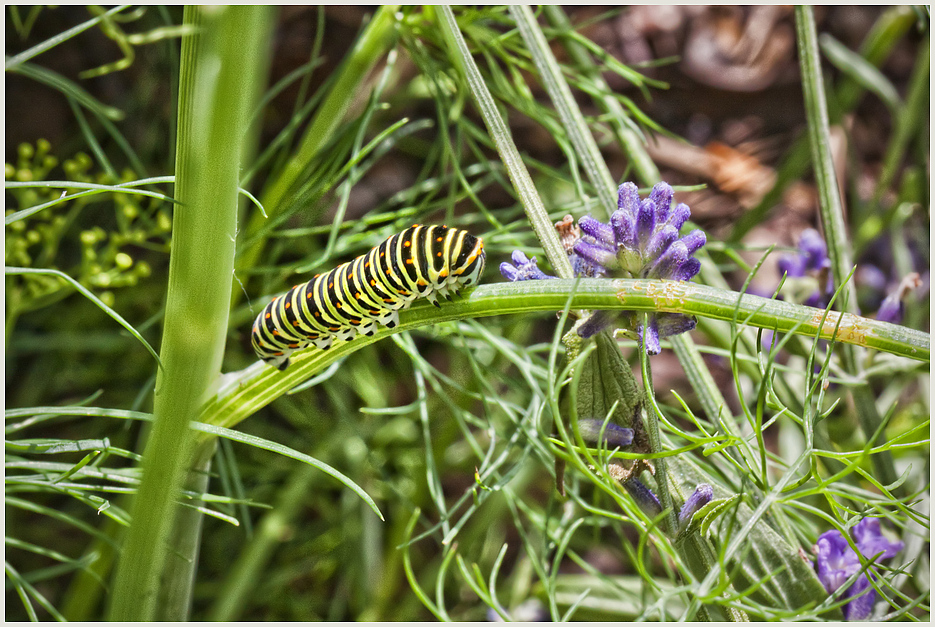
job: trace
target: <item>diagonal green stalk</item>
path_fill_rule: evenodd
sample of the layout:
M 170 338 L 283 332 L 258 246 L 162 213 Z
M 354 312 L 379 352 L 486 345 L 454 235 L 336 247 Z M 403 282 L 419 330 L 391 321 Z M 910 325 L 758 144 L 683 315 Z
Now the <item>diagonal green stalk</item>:
M 173 587 L 190 585 L 164 573 L 173 533 L 179 490 L 193 453 L 194 433 L 188 426 L 215 384 L 221 364 L 226 338 L 235 247 L 238 188 L 242 136 L 262 84 L 272 14 L 266 7 L 185 7 L 185 23 L 196 29 L 199 34 L 183 38 L 175 196 L 181 206 L 174 211 L 168 290 L 161 355 L 164 367 L 157 378 L 154 406 L 155 421 L 144 452 L 142 481 L 132 507 L 132 522 L 120 555 L 109 612 L 110 621 L 153 620 L 157 615 L 157 600 Z M 174 618 L 183 618 L 188 609 L 175 607 Z M 201 524 L 195 521 L 188 533 L 197 534 Z
M 812 161 L 819 190 L 821 221 L 832 267 L 832 275 L 836 286 L 843 287 L 839 297 L 845 311 L 857 314 L 857 300 L 853 288 L 846 280 L 854 265 L 848 239 L 843 207 L 831 152 L 830 127 L 827 109 L 814 14 L 810 7 L 800 5 L 796 7 L 796 21 L 803 89 Z
M 610 88 L 602 78 L 600 66 L 596 64 L 586 49 L 578 42 L 566 35 L 571 32 L 571 26 L 563 9 L 558 5 L 543 5 L 543 12 L 552 26 L 564 33 L 562 40 L 565 49 L 580 69 L 593 83 L 595 87 L 602 95 L 597 100 L 598 105 L 611 116 L 611 123 L 618 140 L 629 157 L 636 174 L 643 186 L 650 186 L 661 180 L 660 172 L 646 150 L 643 138 L 624 122 L 629 118 L 618 100 L 611 95 Z
M 561 278 L 571 278 L 573 273 L 567 256 L 532 180 L 513 141 L 508 127 L 504 121 L 476 65 L 458 26 L 451 8 L 443 5 L 435 8 L 438 23 L 449 48 L 451 58 L 466 79 L 472 94 L 513 184 L 519 195 L 531 225 L 539 240 L 550 263 Z
M 510 11 L 526 44 L 548 94 L 554 105 L 588 176 L 596 190 L 600 201 L 597 210 L 593 212 L 600 219 L 606 220 L 617 205 L 615 180 L 611 175 L 606 164 L 555 58 L 529 6 L 523 5 L 510 5 Z

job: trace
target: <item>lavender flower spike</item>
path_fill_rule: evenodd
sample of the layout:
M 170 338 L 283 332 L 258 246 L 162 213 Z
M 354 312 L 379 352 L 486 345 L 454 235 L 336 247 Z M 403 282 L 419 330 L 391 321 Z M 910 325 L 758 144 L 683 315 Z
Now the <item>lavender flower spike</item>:
M 816 568 L 819 579 L 829 594 L 833 594 L 841 588 L 848 578 L 861 570 L 861 565 L 857 555 L 839 531 L 831 530 L 822 534 L 813 548 L 817 556 Z M 887 559 L 895 556 L 904 546 L 901 541 L 891 542 L 880 532 L 880 518 L 864 518 L 852 529 L 852 536 L 857 547 L 865 558 Z M 865 571 L 844 593 L 843 597 L 852 599 L 842 608 L 846 620 L 866 620 L 870 617 L 876 597 L 876 593 L 868 577 L 869 571 Z
M 674 192 L 666 182 L 657 183 L 647 198 L 641 201 L 636 184 L 627 181 L 618 188 L 618 209 L 611 215 L 610 224 L 605 224 L 590 216 L 580 218 L 577 229 L 569 228 L 570 216 L 558 224 L 575 275 L 579 277 L 602 277 L 611 275 L 628 278 L 688 281 L 698 274 L 701 264 L 693 255 L 707 242 L 703 231 L 695 230 L 680 238 L 679 231 L 690 216 L 690 209 L 683 202 L 672 207 Z M 651 355 L 660 353 L 660 338 L 692 330 L 695 326 L 692 318 L 677 313 L 653 313 L 647 330 L 643 331 L 642 318 L 633 312 L 623 312 L 629 315 L 630 325 L 644 341 L 645 350 Z M 515 251 L 512 258 L 513 264 L 503 263 L 500 268 L 504 277 L 511 281 L 554 278 L 541 272 L 533 259 L 527 259 L 523 253 Z M 591 324 L 580 325 L 578 332 L 583 337 L 589 337 L 602 328 L 608 318 L 604 316 L 593 319 Z

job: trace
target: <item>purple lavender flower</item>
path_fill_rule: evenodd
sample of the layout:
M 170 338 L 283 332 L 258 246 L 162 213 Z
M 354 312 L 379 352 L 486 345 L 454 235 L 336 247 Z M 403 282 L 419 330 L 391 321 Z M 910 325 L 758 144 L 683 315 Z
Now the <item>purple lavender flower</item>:
M 627 182 L 618 188 L 618 208 L 611 216 L 610 224 L 605 224 L 590 216 L 582 217 L 574 228 L 570 216 L 558 224 L 575 276 L 584 277 L 603 277 L 613 273 L 628 278 L 665 279 L 680 281 L 692 279 L 700 271 L 700 263 L 693 255 L 707 242 L 703 231 L 695 230 L 680 238 L 679 231 L 690 216 L 690 208 L 682 202 L 672 207 L 673 190 L 666 182 L 657 183 L 647 198 L 641 201 L 635 184 Z M 652 313 L 648 329 L 643 330 L 642 315 L 632 312 L 621 312 L 628 316 L 630 325 L 642 339 L 648 355 L 660 353 L 660 338 L 692 330 L 696 324 L 693 318 L 674 313 Z M 552 277 L 545 275 L 518 250 L 513 256 L 514 264 L 501 264 L 501 274 L 510 281 Z M 606 313 L 599 312 L 579 327 L 579 335 L 586 338 L 594 335 L 611 320 Z
M 857 555 L 839 531 L 831 530 L 822 534 L 813 548 L 817 556 L 816 566 L 819 579 L 828 593 L 833 595 L 850 577 L 862 569 Z M 854 527 L 851 535 L 860 552 L 867 558 L 887 559 L 895 556 L 904 546 L 901 541 L 891 542 L 880 532 L 880 518 L 864 518 Z M 851 599 L 842 609 L 846 620 L 867 620 L 870 616 L 876 597 L 876 593 L 868 578 L 869 571 L 864 571 L 848 589 L 844 596 Z
M 605 224 L 589 216 L 581 218 L 578 224 L 583 235 L 573 246 L 572 260 L 578 257 L 597 269 L 596 276 L 603 276 L 613 271 L 627 278 L 665 279 L 687 282 L 700 271 L 700 262 L 693 256 L 706 242 L 706 235 L 700 230 L 694 230 L 679 239 L 679 231 L 690 216 L 690 208 L 682 202 L 672 207 L 673 190 L 666 182 L 656 184 L 647 198 L 641 201 L 635 184 L 627 182 L 621 185 L 618 191 L 618 209 L 611 216 L 610 224 Z M 654 313 L 650 315 L 648 327 L 644 330 L 641 315 L 636 312 L 623 312 L 642 340 L 648 355 L 655 355 L 661 351 L 660 339 L 692 330 L 695 326 L 695 319 L 676 313 Z M 586 323 L 578 330 L 581 337 L 589 337 L 601 329 L 599 325 Z
M 634 500 L 644 513 L 653 518 L 662 513 L 663 509 L 661 504 L 655 494 L 644 484 L 638 479 L 632 477 L 623 481 L 623 485 L 630 497 Z
M 830 271 L 831 263 L 827 255 L 826 245 L 821 235 L 815 229 L 807 229 L 800 235 L 797 253 L 780 257 L 777 265 L 780 272 L 786 274 L 786 282 L 783 291 L 796 294 L 794 299 L 808 306 L 823 308 L 827 306 L 834 287 Z

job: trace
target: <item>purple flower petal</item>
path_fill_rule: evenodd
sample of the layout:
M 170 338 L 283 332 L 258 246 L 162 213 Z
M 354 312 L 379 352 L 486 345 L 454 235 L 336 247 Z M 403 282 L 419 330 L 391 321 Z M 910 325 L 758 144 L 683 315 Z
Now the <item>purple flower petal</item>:
M 655 214 L 656 210 L 655 205 L 650 199 L 644 199 L 639 207 L 636 223 L 637 231 L 637 238 L 640 244 L 640 249 L 644 250 L 645 246 L 655 227 Z
M 517 280 L 518 273 L 516 268 L 512 265 L 508 263 L 504 262 L 500 264 L 500 271 L 502 276 L 508 280 L 512 282 Z
M 574 252 L 570 252 L 569 259 L 571 264 L 574 276 L 586 278 L 599 278 L 607 275 L 607 269 L 603 266 L 581 256 Z
M 846 597 L 853 599 L 843 607 L 843 612 L 845 620 L 850 621 L 865 621 L 870 618 L 876 599 L 876 591 L 872 586 L 866 574 L 861 574 L 854 584 L 847 589 Z
M 628 214 L 634 220 L 637 214 L 640 202 L 637 186 L 631 182 L 627 182 L 620 185 L 618 189 L 618 209 L 622 210 Z
M 859 561 L 840 532 L 836 530 L 830 530 L 820 535 L 815 546 L 817 558 L 816 563 L 818 578 L 828 592 L 832 593 L 842 586 L 847 579 L 859 568 Z
M 583 238 L 574 244 L 574 252 L 589 261 L 606 269 L 614 269 L 618 267 L 617 259 L 615 253 L 608 250 L 597 243 L 593 243 L 587 239 Z
M 515 266 L 505 262 L 500 264 L 500 272 L 506 279 L 512 282 L 528 280 L 534 280 L 555 279 L 556 277 L 546 274 L 537 267 L 537 262 L 535 257 L 527 258 L 525 254 L 518 250 L 512 253 L 511 258 L 514 262 Z
M 656 210 L 655 216 L 657 224 L 666 220 L 669 216 L 674 193 L 670 185 L 665 182 L 658 182 L 653 187 L 648 198 L 655 204 Z
M 673 272 L 670 278 L 671 280 L 682 281 L 688 281 L 699 273 L 701 266 L 700 261 L 694 257 L 690 257 Z
M 830 530 L 820 535 L 814 548 L 817 557 L 816 566 L 818 578 L 830 595 L 837 592 L 851 576 L 860 571 L 862 567 L 857 555 L 838 530 Z M 879 555 L 878 559 L 890 558 L 896 555 L 904 546 L 902 542 L 891 542 L 880 532 L 880 518 L 864 518 L 853 528 L 851 533 L 858 548 L 864 556 L 869 558 Z M 876 594 L 868 577 L 868 571 L 858 576 L 854 584 L 849 587 L 844 596 L 851 599 L 842 609 L 846 620 L 865 620 L 870 617 L 875 600 Z
M 614 317 L 614 313 L 604 310 L 599 310 L 590 315 L 577 329 L 578 336 L 587 339 L 592 337 L 605 328 L 606 328 Z
M 520 250 L 514 250 L 511 256 L 512 261 L 515 266 L 519 267 L 526 264 L 530 262 L 526 255 Z
M 888 322 L 895 324 L 900 324 L 902 320 L 904 309 L 903 304 L 899 297 L 898 292 L 887 296 L 881 304 L 876 316 L 877 320 Z
M 670 245 L 666 251 L 657 260 L 645 273 L 647 278 L 669 279 L 673 277 L 678 269 L 688 260 L 689 256 L 686 244 L 681 240 L 678 240 Z
M 635 217 L 625 210 L 616 210 L 611 217 L 611 225 L 614 232 L 615 240 L 618 247 L 623 246 L 631 248 L 635 248 L 636 244 L 636 238 Z
M 692 255 L 698 250 L 706 244 L 706 234 L 702 231 L 697 229 L 692 231 L 680 240 L 685 244 L 689 254 Z
M 679 203 L 669 214 L 667 222 L 679 230 L 689 218 L 691 214 L 689 207 L 683 203 Z
M 633 429 L 622 427 L 614 423 L 596 419 L 579 419 L 578 424 L 580 434 L 585 441 L 591 443 L 598 443 L 603 429 L 603 441 L 608 448 L 629 446 L 632 442 L 634 433 Z
M 805 265 L 806 269 L 815 270 L 822 268 L 828 261 L 826 243 L 820 234 L 815 229 L 806 229 L 799 237 L 798 247 L 805 256 Z
M 644 254 L 647 259 L 655 259 L 667 249 L 669 245 L 678 238 L 678 230 L 671 225 L 665 224 L 654 232 L 649 239 Z
M 589 236 L 613 249 L 615 240 L 614 231 L 610 225 L 605 224 L 590 216 L 585 216 L 578 220 L 578 225 L 582 232 Z
M 855 542 L 865 557 L 870 558 L 881 552 L 883 554 L 877 559 L 885 559 L 893 557 L 903 549 L 904 545 L 902 541 L 891 542 L 881 532 L 879 518 L 864 518 L 853 528 L 852 532 Z
M 654 315 L 657 321 L 657 327 L 660 339 L 691 331 L 696 327 L 697 322 L 694 317 L 676 313 L 667 313 L 659 313 Z
M 805 275 L 805 264 L 803 259 L 797 255 L 784 255 L 778 261 L 777 266 L 780 273 L 786 274 L 787 278 L 801 277 Z

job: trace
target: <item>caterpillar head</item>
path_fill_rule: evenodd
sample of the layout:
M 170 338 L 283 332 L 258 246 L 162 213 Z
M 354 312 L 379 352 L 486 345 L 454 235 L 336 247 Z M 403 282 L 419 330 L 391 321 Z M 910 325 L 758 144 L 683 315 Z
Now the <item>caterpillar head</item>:
M 468 287 L 477 285 L 484 270 L 486 261 L 486 256 L 483 246 L 483 240 L 468 233 L 462 231 L 461 234 L 459 250 L 452 264 L 451 271 L 451 277 L 457 277 L 458 286 Z

